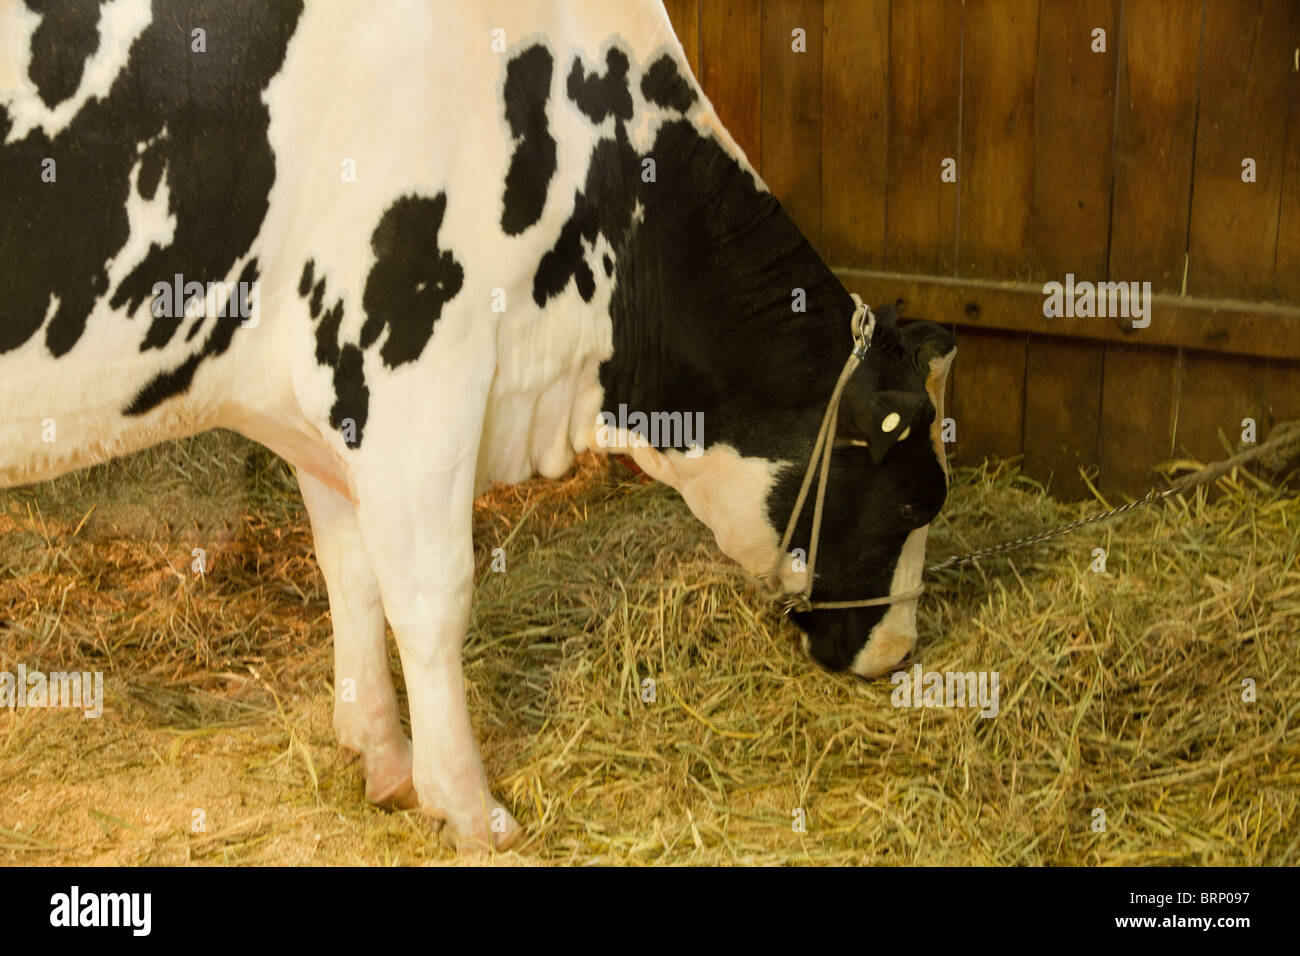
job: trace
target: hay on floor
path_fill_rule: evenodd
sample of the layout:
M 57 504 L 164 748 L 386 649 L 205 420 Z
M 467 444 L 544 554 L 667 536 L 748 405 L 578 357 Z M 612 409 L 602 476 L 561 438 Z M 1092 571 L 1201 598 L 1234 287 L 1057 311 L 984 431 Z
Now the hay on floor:
M 465 665 L 470 703 L 495 791 L 530 831 L 528 844 L 499 863 L 1292 864 L 1300 863 L 1300 737 L 1294 724 L 1300 699 L 1300 501 L 1243 473 L 1221 483 L 1218 498 L 1188 497 L 977 568 L 931 576 L 920 612 L 918 662 L 925 671 L 998 671 L 999 714 L 982 718 L 975 709 L 893 707 L 893 684 L 825 673 L 799 653 L 795 634 L 669 489 L 646 483 L 613 460 L 584 457 L 568 478 L 496 489 L 475 506 L 478 584 Z M 414 814 L 388 814 L 364 803 L 359 765 L 336 746 L 330 726 L 331 672 L 328 607 L 291 472 L 268 454 L 225 433 L 174 444 L 49 484 L 0 494 L 0 669 L 106 670 L 106 712 L 98 721 L 59 711 L 0 711 L 0 863 L 413 863 L 454 861 L 434 829 Z M 1060 505 L 1007 464 L 958 470 L 947 507 L 930 534 L 931 561 L 1093 511 L 1100 505 Z M 190 573 L 192 547 L 208 551 L 209 573 Z M 506 572 L 491 571 L 494 547 L 505 548 Z M 1105 549 L 1105 573 L 1093 572 L 1094 548 Z

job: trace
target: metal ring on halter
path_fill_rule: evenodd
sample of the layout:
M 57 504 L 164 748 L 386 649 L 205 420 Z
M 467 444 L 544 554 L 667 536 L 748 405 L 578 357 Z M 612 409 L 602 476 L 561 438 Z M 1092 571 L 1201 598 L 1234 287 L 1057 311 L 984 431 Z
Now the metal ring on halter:
M 854 342 L 852 353 L 859 361 L 864 360 L 871 345 L 871 341 L 875 326 L 875 317 L 870 307 L 865 304 L 856 293 L 852 294 L 855 305 L 855 309 L 851 321 L 851 329 Z

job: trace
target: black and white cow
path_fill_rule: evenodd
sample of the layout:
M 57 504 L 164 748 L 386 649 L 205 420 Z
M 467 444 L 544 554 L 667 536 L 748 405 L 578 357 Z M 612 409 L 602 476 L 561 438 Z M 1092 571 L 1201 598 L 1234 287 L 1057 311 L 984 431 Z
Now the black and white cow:
M 472 594 L 471 501 L 490 484 L 564 473 L 577 452 L 597 447 L 598 413 L 619 408 L 703 414 L 703 448 L 633 447 L 639 466 L 678 490 L 727 555 L 793 594 L 805 588 L 806 570 L 779 546 L 833 387 L 851 348 L 852 299 L 763 185 L 700 91 L 660 3 L 565 0 L 387 1 L 369 5 L 268 0 L 0 0 L 0 487 L 38 481 L 161 441 L 224 426 L 260 442 L 296 465 L 331 602 L 337 685 L 354 682 L 356 702 L 335 702 L 339 740 L 362 753 L 370 800 L 423 808 L 444 820 L 458 844 L 512 845 L 520 828 L 492 796 L 468 718 L 460 659 Z M 919 583 L 927 528 L 946 496 L 946 462 L 938 433 L 942 390 L 955 343 L 940 326 L 879 327 L 842 400 L 825 498 L 814 597 L 827 601 L 910 595 Z M 875 606 L 793 613 L 809 652 L 825 665 L 875 676 L 899 662 L 916 642 L 916 599 Z M 385 652 L 385 618 L 395 632 L 409 693 L 414 746 L 403 734 Z M 801 512 L 789 550 L 808 548 L 812 507 Z

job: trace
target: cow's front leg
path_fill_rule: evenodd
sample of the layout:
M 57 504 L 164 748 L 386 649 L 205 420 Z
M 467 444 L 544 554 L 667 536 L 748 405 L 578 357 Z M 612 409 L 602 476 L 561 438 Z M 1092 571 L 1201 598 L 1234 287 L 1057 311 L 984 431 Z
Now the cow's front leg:
M 473 581 L 472 527 L 472 457 L 468 465 L 422 479 L 394 475 L 393 468 L 383 468 L 357 481 L 360 499 L 357 512 L 366 549 L 377 575 L 386 614 L 396 636 L 408 693 L 414 749 L 413 777 L 421 808 L 446 822 L 448 834 L 459 849 L 506 849 L 516 844 L 523 832 L 508 811 L 492 796 L 471 725 L 465 693 L 461 654 L 468 623 Z
M 378 582 L 363 547 L 353 503 L 305 472 L 298 472 L 298 481 L 311 521 L 317 559 L 326 582 L 333 622 L 335 670 L 334 727 L 341 744 L 362 754 L 367 799 L 378 804 L 410 809 L 417 804 L 412 778 L 412 748 L 402 729 L 388 661 L 385 622 Z

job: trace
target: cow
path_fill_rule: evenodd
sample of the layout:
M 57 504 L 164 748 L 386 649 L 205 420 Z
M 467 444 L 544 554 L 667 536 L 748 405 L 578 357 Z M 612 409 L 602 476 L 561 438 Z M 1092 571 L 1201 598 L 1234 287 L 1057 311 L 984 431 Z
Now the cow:
M 264 0 L 0 0 L 0 487 L 36 482 L 169 439 L 226 427 L 264 445 L 295 466 L 330 604 L 336 676 L 335 729 L 341 745 L 360 752 L 369 801 L 428 812 L 461 849 L 514 847 L 524 831 L 492 794 L 467 712 L 461 660 L 473 588 L 472 503 L 490 484 L 563 474 L 580 451 L 625 451 L 650 476 L 675 488 L 727 554 L 785 602 L 806 651 L 824 666 L 873 677 L 911 653 L 927 529 L 947 496 L 948 470 L 940 434 L 943 386 L 956 348 L 951 332 L 930 323 L 893 324 L 848 293 L 764 184 L 704 96 L 660 3 L 593 0 L 390 0 L 372 5 Z M 409 694 L 411 740 L 404 733 L 386 656 L 386 621 L 394 633 Z M 701 423 L 688 447 L 643 427 L 644 417 L 679 413 Z

